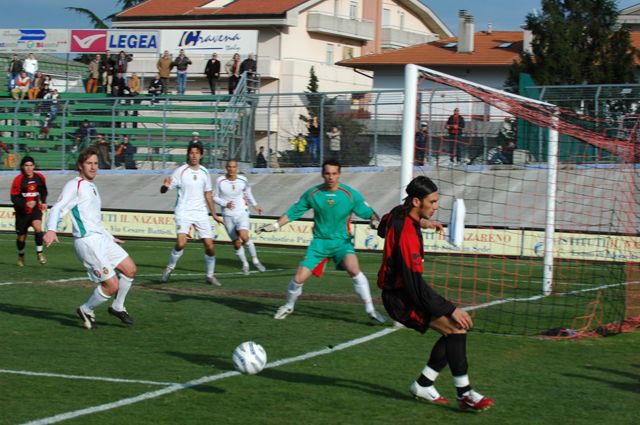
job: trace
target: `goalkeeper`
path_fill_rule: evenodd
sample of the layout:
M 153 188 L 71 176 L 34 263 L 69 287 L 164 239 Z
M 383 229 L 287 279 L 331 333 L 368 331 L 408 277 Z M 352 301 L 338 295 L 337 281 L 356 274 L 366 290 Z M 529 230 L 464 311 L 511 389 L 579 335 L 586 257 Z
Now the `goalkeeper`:
M 345 269 L 352 278 L 355 291 L 365 305 L 365 310 L 371 319 L 381 324 L 385 322 L 384 317 L 374 309 L 370 291 L 369 283 L 365 275 L 361 272 L 352 241 L 353 236 L 350 231 L 350 220 L 353 213 L 362 218 L 370 219 L 372 227 L 377 227 L 379 219 L 376 213 L 364 200 L 361 194 L 354 189 L 340 183 L 341 166 L 336 160 L 328 160 L 323 163 L 322 170 L 323 183 L 310 188 L 300 198 L 277 222 L 260 227 L 256 233 L 276 231 L 289 222 L 297 220 L 312 208 L 314 212 L 313 238 L 307 249 L 306 255 L 300 264 L 295 275 L 289 283 L 287 293 L 287 302 L 276 311 L 274 319 L 283 319 L 293 312 L 296 301 L 301 294 L 304 282 L 313 275 L 321 276 L 328 260 L 333 259 L 338 268 Z
M 490 408 L 494 403 L 492 399 L 485 397 L 471 388 L 467 373 L 468 369 L 466 350 L 466 334 L 473 324 L 470 315 L 434 291 L 423 279 L 423 240 L 421 228 L 430 227 L 442 232 L 441 225 L 428 221 L 438 208 L 439 195 L 436 186 L 428 177 L 420 176 L 412 180 L 406 189 L 407 195 L 404 204 L 396 207 L 382 218 L 377 235 L 385 239 L 383 262 L 378 273 L 378 287 L 382 289 L 382 297 L 384 305 L 390 317 L 408 327 L 424 334 L 430 327 L 442 335 L 433 346 L 429 360 L 418 379 L 411 385 L 410 390 L 415 397 L 437 403 L 448 403 L 447 399 L 441 396 L 435 388 L 434 383 L 440 372 L 448 363 L 457 392 L 457 402 L 462 409 L 483 410 Z

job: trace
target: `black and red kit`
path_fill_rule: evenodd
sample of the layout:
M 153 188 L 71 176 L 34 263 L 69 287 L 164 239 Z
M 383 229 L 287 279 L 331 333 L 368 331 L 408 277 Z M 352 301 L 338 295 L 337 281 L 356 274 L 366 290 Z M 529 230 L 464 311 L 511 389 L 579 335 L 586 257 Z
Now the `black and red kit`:
M 378 287 L 382 289 L 382 300 L 389 315 L 395 320 L 408 327 L 423 333 L 428 329 L 430 321 L 434 318 L 451 314 L 455 310 L 455 306 L 449 301 L 440 295 L 424 281 L 422 274 L 424 269 L 423 262 L 424 251 L 422 234 L 419 222 L 410 216 L 407 209 L 402 206 L 398 206 L 384 216 L 378 229 L 378 235 L 385 239 L 383 261 L 378 274 Z
M 41 205 L 46 203 L 48 193 L 45 178 L 41 173 L 35 172 L 29 177 L 24 173 L 19 174 L 13 181 L 10 192 L 11 198 L 15 212 L 16 218 L 16 233 L 21 234 L 26 234 L 29 227 L 33 221 L 42 220 L 42 214 Z M 36 201 L 35 207 L 27 207 L 27 201 Z

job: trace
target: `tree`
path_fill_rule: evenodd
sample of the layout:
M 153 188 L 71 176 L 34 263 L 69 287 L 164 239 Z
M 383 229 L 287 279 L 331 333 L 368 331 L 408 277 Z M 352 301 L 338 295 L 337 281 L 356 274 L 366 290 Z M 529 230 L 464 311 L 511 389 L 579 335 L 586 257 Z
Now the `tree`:
M 610 84 L 634 82 L 633 67 L 638 51 L 632 46 L 628 27 L 617 25 L 618 12 L 615 0 L 542 0 L 542 14 L 527 14 L 526 25 L 533 35 L 531 53 L 521 52 L 519 60 L 512 63 L 506 85 L 517 90 L 519 75 L 522 71 L 528 73 L 538 85 L 589 84 Z
M 75 12 L 88 18 L 96 29 L 105 29 L 110 28 L 106 21 L 109 21 L 118 13 L 125 10 L 130 8 L 140 3 L 145 0 L 116 0 L 116 6 L 120 6 L 122 8 L 120 10 L 104 18 L 99 17 L 89 9 L 77 7 L 66 7 L 65 9 L 70 11 Z

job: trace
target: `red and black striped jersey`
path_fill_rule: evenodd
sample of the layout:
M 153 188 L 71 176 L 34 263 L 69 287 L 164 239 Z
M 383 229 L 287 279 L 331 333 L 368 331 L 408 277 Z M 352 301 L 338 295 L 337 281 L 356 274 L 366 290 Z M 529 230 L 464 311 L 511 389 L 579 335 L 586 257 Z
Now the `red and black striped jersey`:
M 46 203 L 47 196 L 48 194 L 45 177 L 40 173 L 34 172 L 33 176 L 29 177 L 24 173 L 19 174 L 13 181 L 10 192 L 14 209 L 17 214 L 31 214 L 34 208 L 30 208 L 26 206 L 26 203 L 31 200 L 36 201 L 36 208 L 39 208 L 40 204 Z
M 402 206 L 398 206 L 384 216 L 377 231 L 379 236 L 385 238 L 383 261 L 378 274 L 378 287 L 384 290 L 401 291 L 407 294 L 417 307 L 427 311 L 433 316 L 451 315 L 455 307 L 452 303 L 440 295 L 423 280 L 423 259 L 424 253 L 422 233 L 419 222 L 407 214 L 406 209 Z

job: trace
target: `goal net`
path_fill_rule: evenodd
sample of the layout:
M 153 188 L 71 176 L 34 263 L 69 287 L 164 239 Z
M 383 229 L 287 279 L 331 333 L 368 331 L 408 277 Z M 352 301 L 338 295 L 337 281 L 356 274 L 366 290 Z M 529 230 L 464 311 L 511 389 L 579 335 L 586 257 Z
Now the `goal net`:
M 403 138 L 402 188 L 416 174 L 425 174 L 438 185 L 441 198 L 437 219 L 447 224 L 455 199 L 462 199 L 466 208 L 464 236 L 459 246 L 448 243 L 446 238 L 429 231 L 425 233 L 425 277 L 442 294 L 473 313 L 476 330 L 495 333 L 572 337 L 617 333 L 640 325 L 640 200 L 638 194 L 640 179 L 640 146 L 637 132 L 638 116 L 634 113 L 626 117 L 624 132 L 612 131 L 611 117 L 591 115 L 580 101 L 560 106 L 515 95 L 415 65 L 407 65 L 406 78 Z

